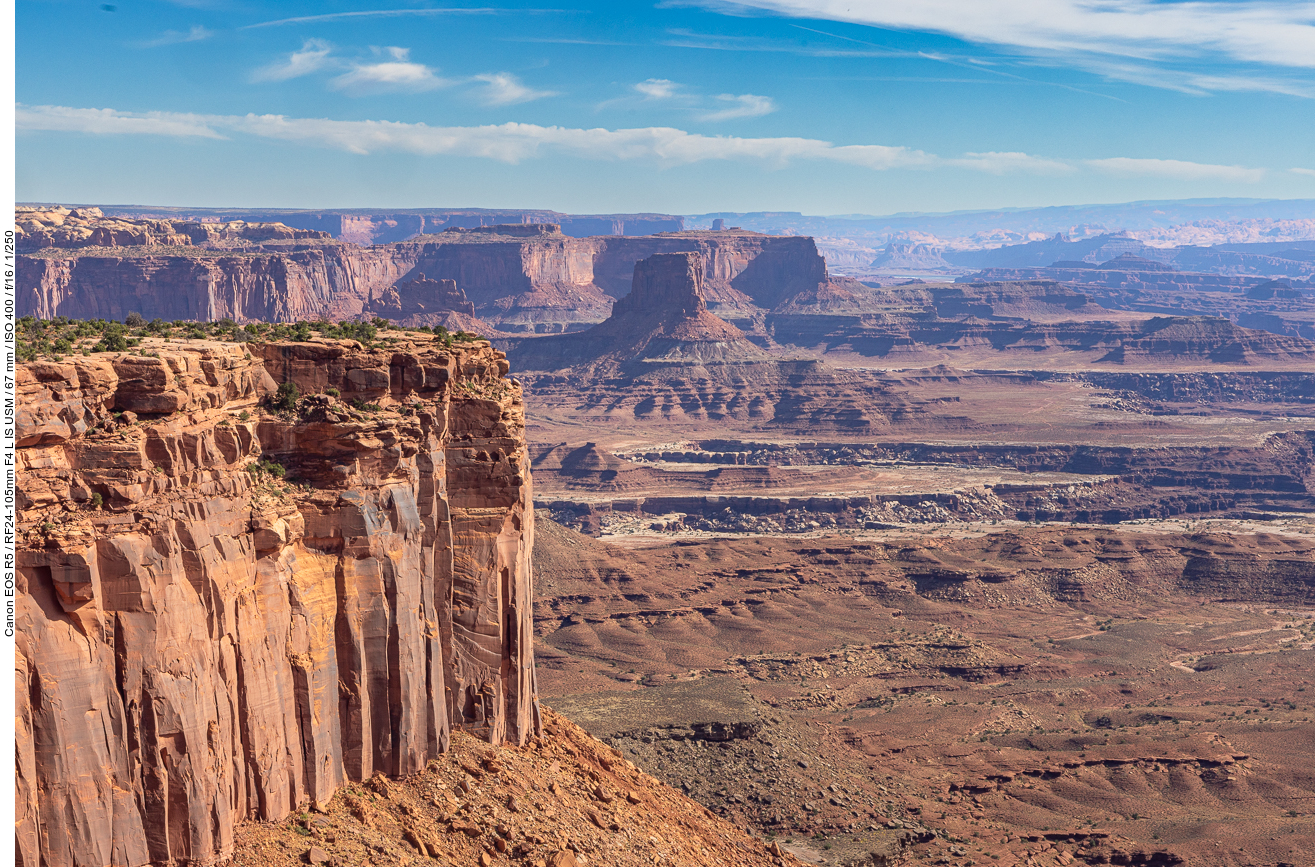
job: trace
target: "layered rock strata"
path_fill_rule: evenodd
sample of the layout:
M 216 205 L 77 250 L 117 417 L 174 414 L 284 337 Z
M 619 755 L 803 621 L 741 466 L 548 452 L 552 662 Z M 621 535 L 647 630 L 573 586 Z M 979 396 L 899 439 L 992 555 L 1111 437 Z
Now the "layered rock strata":
M 657 253 L 635 264 L 632 292 L 616 303 L 608 320 L 580 333 L 504 341 L 538 404 L 541 419 L 562 406 L 605 422 L 627 417 L 649 421 L 713 420 L 811 430 L 843 430 L 866 434 L 889 425 L 891 418 L 921 411 L 890 394 L 885 382 L 862 371 L 839 371 L 814 358 L 792 356 L 759 348 L 740 329 L 709 312 L 703 258 L 698 252 Z
M 830 284 L 825 264 L 811 238 L 766 236 L 748 232 L 681 232 L 640 237 L 609 236 L 569 237 L 551 222 L 452 229 L 395 243 L 365 247 L 328 240 L 322 233 L 278 227 L 274 235 L 250 224 L 208 224 L 158 220 L 122 221 L 78 211 L 50 216 L 69 226 L 43 226 L 40 245 L 34 240 L 17 264 L 19 315 L 121 319 L 134 311 L 148 318 L 254 321 L 339 320 L 371 315 L 371 306 L 422 273 L 434 281 L 452 280 L 475 306 L 477 315 L 503 332 L 556 333 L 581 330 L 606 319 L 615 300 L 629 294 L 634 263 L 657 253 L 695 252 L 703 261 L 706 297 L 713 311 L 747 327 L 780 303 Z
M 227 246 L 276 241 L 327 240 L 331 237 L 323 232 L 291 228 L 278 222 L 202 222 L 186 220 L 139 220 L 106 218 L 100 208 L 60 208 L 44 209 L 19 207 L 15 215 L 16 244 L 19 251 L 28 252 L 48 248 L 63 248 L 161 246 Z
M 420 340 L 367 349 L 349 340 L 275 344 L 151 344 L 144 354 L 25 364 L 18 369 L 19 521 L 16 680 L 18 754 L 16 835 L 21 866 L 212 864 L 232 853 L 235 823 L 247 818 L 278 820 L 296 808 L 325 803 L 345 781 L 416 772 L 447 747 L 452 729 L 466 730 L 492 743 L 523 743 L 538 727 L 530 622 L 532 507 L 521 395 L 501 354 L 482 341 L 447 348 Z M 293 409 L 261 409 L 266 396 L 289 381 L 306 394 Z
M 371 316 L 381 317 L 406 327 L 441 326 L 453 331 L 464 330 L 487 335 L 492 329 L 475 315 L 475 307 L 452 279 L 431 280 L 421 271 L 409 280 L 400 281 L 372 298 L 367 310 Z

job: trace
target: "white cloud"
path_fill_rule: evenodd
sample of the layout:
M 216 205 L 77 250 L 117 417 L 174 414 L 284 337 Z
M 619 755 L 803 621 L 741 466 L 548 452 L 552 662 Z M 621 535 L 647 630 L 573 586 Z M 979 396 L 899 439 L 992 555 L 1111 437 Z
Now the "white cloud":
M 46 106 L 20 106 L 16 115 L 18 129 L 114 134 L 199 135 L 222 139 L 220 131 L 340 149 L 360 154 L 391 150 L 422 155 L 477 156 L 515 164 L 548 150 L 598 160 L 651 160 L 668 166 L 712 160 L 757 160 L 781 167 L 796 159 L 836 161 L 876 169 L 934 166 L 939 158 L 909 148 L 873 145 L 838 146 L 826 141 L 802 138 L 750 138 L 700 135 L 669 127 L 621 129 L 586 129 L 515 123 L 469 127 L 434 127 L 421 123 L 293 118 L 277 115 L 199 115 L 158 112 L 143 114 L 102 109 L 80 109 Z
M 1298 174 L 1315 177 L 1315 169 L 1305 168 L 1293 168 L 1288 171 Z
M 300 50 L 292 52 L 285 61 L 257 69 L 252 75 L 252 81 L 284 81 L 314 73 L 332 64 L 330 57 L 332 47 L 329 43 L 319 39 L 307 39 Z
M 420 92 L 447 86 L 453 83 L 435 75 L 435 71 L 427 66 L 409 61 L 409 49 L 397 47 L 388 47 L 379 52 L 391 58 L 382 62 L 357 65 L 347 72 L 329 81 L 330 88 L 355 96 L 389 92 Z
M 1021 152 L 985 152 L 979 153 L 969 152 L 961 157 L 947 160 L 947 164 L 986 172 L 992 174 L 1001 175 L 1013 172 L 1025 172 L 1039 174 L 1070 174 L 1075 170 L 1069 163 L 1037 157 Z
M 1262 179 L 1266 170 L 1164 159 L 1113 158 L 1079 161 L 1054 160 L 1016 152 L 970 152 L 957 157 L 944 157 L 911 148 L 885 145 L 838 145 L 822 140 L 792 137 L 763 137 L 707 136 L 673 128 L 588 129 L 517 123 L 464 127 L 442 127 L 390 121 L 344 121 L 320 118 L 292 118 L 280 115 L 208 115 L 162 112 L 141 113 L 20 104 L 15 111 L 17 129 L 109 135 L 133 134 L 221 139 L 233 135 L 247 135 L 363 154 L 390 151 L 428 156 L 445 155 L 487 158 L 513 164 L 552 152 L 602 161 L 648 160 L 667 167 L 714 160 L 755 161 L 779 168 L 799 160 L 841 163 L 875 170 L 952 168 L 991 173 L 1060 174 L 1087 167 L 1110 174 L 1251 183 Z M 1315 175 L 1315 169 L 1291 169 L 1298 174 Z
M 770 97 L 750 94 L 738 95 L 722 94 L 715 97 L 719 102 L 728 105 L 723 109 L 706 113 L 701 116 L 702 120 L 711 121 L 762 116 L 776 111 L 776 105 Z
M 1086 160 L 1086 164 L 1099 170 L 1113 174 L 1135 176 L 1155 176 L 1183 180 L 1217 180 L 1233 182 L 1257 182 L 1263 179 L 1266 170 L 1234 166 L 1206 164 L 1180 160 L 1118 157 L 1114 158 Z
M 214 33 L 203 26 L 198 25 L 191 27 L 187 33 L 171 30 L 163 32 L 159 38 L 142 43 L 142 47 L 158 47 L 168 45 L 198 42 L 212 37 Z
M 15 124 L 18 129 L 41 131 L 72 132 L 102 135 L 152 135 L 176 137 L 200 137 L 216 139 L 226 138 L 213 129 L 208 118 L 202 115 L 168 112 L 127 113 L 108 109 L 85 109 L 54 106 L 28 106 L 20 104 L 15 107 Z
M 555 95 L 554 91 L 537 91 L 526 86 L 516 77 L 508 72 L 474 75 L 472 80 L 485 83 L 480 95 L 485 104 L 498 106 L 521 103 Z
M 1298 68 L 1315 68 L 1315 5 L 1287 0 L 1217 0 L 1213 2 L 1156 2 L 1152 0 L 932 0 L 855 3 L 850 0 L 715 0 L 707 5 L 755 8 L 795 17 L 841 21 L 890 28 L 942 33 L 969 41 L 1051 53 L 1070 52 L 1153 59 L 1214 56 L 1247 63 Z
M 633 86 L 633 90 L 650 99 L 659 100 L 672 98 L 682 86 L 670 80 L 650 78 Z

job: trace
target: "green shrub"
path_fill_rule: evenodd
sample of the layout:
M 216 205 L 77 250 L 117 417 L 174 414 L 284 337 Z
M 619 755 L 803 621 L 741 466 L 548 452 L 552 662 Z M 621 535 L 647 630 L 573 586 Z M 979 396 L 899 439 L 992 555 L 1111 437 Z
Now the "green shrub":
M 263 476 L 268 475 L 278 479 L 284 478 L 286 474 L 286 469 L 282 465 L 267 459 L 263 459 L 247 467 L 254 480 L 259 481 Z
M 325 394 L 332 397 L 337 398 L 341 396 L 340 390 L 334 387 L 329 387 L 324 390 Z
M 297 385 L 293 382 L 285 382 L 279 386 L 276 396 L 272 399 L 271 404 L 272 407 L 279 410 L 295 410 L 297 402 L 300 398 L 300 391 Z

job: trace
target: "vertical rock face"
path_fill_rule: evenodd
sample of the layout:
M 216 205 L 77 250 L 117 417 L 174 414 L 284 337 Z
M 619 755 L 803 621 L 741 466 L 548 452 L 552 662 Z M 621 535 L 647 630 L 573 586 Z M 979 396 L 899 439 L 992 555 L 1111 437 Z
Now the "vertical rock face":
M 363 249 L 344 245 L 326 245 L 285 253 L 189 255 L 64 255 L 52 257 L 19 256 L 17 266 L 19 314 L 48 318 L 56 317 L 121 319 L 135 311 L 148 318 L 214 320 L 228 317 L 240 322 L 313 320 L 326 317 L 338 320 L 361 314 L 373 293 L 392 285 L 410 271 L 416 262 L 409 249 L 379 248 Z
M 533 519 L 521 397 L 502 356 L 482 341 L 447 350 L 425 341 L 367 350 L 350 341 L 309 343 L 160 345 L 158 357 L 126 355 L 20 365 L 17 713 L 18 757 L 16 831 L 21 865 L 211 864 L 230 853 L 234 823 L 245 818 L 277 820 L 295 808 L 324 801 L 345 781 L 415 771 L 446 747 L 453 727 L 474 732 L 494 743 L 522 743 L 538 726 L 529 616 Z M 263 412 L 259 403 L 282 382 L 294 382 L 305 395 L 295 412 Z
M 658 314 L 663 316 L 685 318 L 707 310 L 706 299 L 703 293 L 704 262 L 697 253 L 660 253 L 638 262 L 634 266 L 632 291 L 615 304 L 613 314 L 618 317 L 627 317 Z
M 689 232 L 639 237 L 618 236 L 568 237 L 554 224 L 530 224 L 448 231 L 373 247 L 315 241 L 251 246 L 251 250 L 147 246 L 47 250 L 17 257 L 17 313 L 45 318 L 63 316 L 120 320 L 133 311 L 150 318 L 253 321 L 337 320 L 360 317 L 395 287 L 403 296 L 420 271 L 432 281 L 453 280 L 481 318 L 506 333 L 551 333 L 579 330 L 607 319 L 613 301 L 630 293 L 634 263 L 657 253 L 691 252 L 702 258 L 705 297 L 716 314 L 745 320 L 829 283 L 825 263 L 811 238 L 768 236 L 745 232 Z

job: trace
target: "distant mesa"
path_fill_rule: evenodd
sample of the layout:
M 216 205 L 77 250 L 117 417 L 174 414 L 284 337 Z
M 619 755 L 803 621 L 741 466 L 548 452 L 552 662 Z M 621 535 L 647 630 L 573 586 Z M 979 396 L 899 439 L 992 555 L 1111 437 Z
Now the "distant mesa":
M 910 272 L 925 271 L 957 271 L 956 267 L 943 259 L 940 248 L 926 243 L 906 241 L 891 241 L 885 248 L 870 264 L 871 269 L 885 271 L 906 271 Z
M 607 359 L 620 365 L 637 362 L 699 364 L 720 360 L 747 361 L 769 355 L 749 341 L 739 329 L 709 312 L 704 287 L 704 257 L 696 252 L 657 253 L 635 264 L 631 292 L 616 302 L 609 319 L 583 332 L 524 341 L 512 353 L 517 368 L 558 369 L 576 364 Z
M 1195 360 L 1226 364 L 1237 364 L 1315 361 L 1315 343 L 1298 337 L 1285 336 L 1243 327 L 1223 318 L 1207 317 L 1156 317 L 1141 324 L 1137 332 L 1123 337 L 1117 346 L 1098 361 L 1108 363 L 1127 364 L 1136 361 L 1165 360 L 1190 361 Z
M 559 236 L 563 234 L 560 225 L 555 223 L 530 223 L 528 224 L 497 224 L 489 226 L 467 227 L 449 227 L 444 229 L 442 234 L 457 234 L 496 235 L 522 238 L 548 236 Z
M 332 239 L 324 232 L 298 229 L 276 222 L 249 222 L 245 221 L 207 222 L 156 219 L 140 220 L 105 216 L 100 208 L 34 207 L 17 206 L 15 210 L 17 252 L 29 253 L 41 250 L 130 247 L 190 247 L 220 249 L 294 241 L 326 242 Z
M 1244 294 L 1247 298 L 1252 300 L 1299 299 L 1303 297 L 1303 293 L 1293 287 L 1288 281 L 1280 280 L 1272 280 L 1260 284 L 1247 290 Z
M 1173 272 L 1179 270 L 1166 263 L 1154 261 L 1129 252 L 1096 266 L 1101 270 Z
M 509 361 L 542 406 L 571 406 L 602 421 L 628 419 L 676 422 L 723 419 L 781 428 L 867 433 L 889 427 L 891 412 L 909 415 L 922 410 L 888 395 L 880 378 L 861 371 L 839 371 L 817 359 L 789 355 L 758 346 L 738 328 L 709 312 L 705 291 L 704 256 L 701 252 L 657 253 L 634 264 L 633 290 L 614 305 L 611 317 L 584 332 L 504 341 Z M 588 452 L 563 460 L 562 478 L 621 469 L 595 462 L 603 459 Z M 617 486 L 627 482 L 620 477 L 606 481 Z
M 812 238 L 763 235 L 731 228 L 720 231 L 679 231 L 681 224 L 631 215 L 596 224 L 599 234 L 578 238 L 561 222 L 542 213 L 484 212 L 398 215 L 397 232 L 409 227 L 398 242 L 360 246 L 343 240 L 361 238 L 347 223 L 369 215 L 341 214 L 336 222 L 317 212 L 276 212 L 291 222 L 324 227 L 332 232 L 273 223 L 219 222 L 220 211 L 192 220 L 107 216 L 97 208 L 18 208 L 18 315 L 121 319 L 132 311 L 149 318 L 252 321 L 341 320 L 373 315 L 427 325 L 438 311 L 466 314 L 464 304 L 440 300 L 451 292 L 400 286 L 394 299 L 391 288 L 422 271 L 431 281 L 452 280 L 487 326 L 480 333 L 558 334 L 582 331 L 606 320 L 615 301 L 631 293 L 635 262 L 658 253 L 697 253 L 704 262 L 703 294 L 710 312 L 748 331 L 757 328 L 768 311 L 797 300 L 811 306 L 853 305 L 857 282 L 831 278 Z M 630 225 L 641 217 L 650 234 L 635 237 Z M 439 297 L 436 311 L 426 293 Z
M 734 340 L 744 337 L 740 330 L 709 313 L 703 288 L 704 278 L 704 260 L 697 252 L 658 253 L 636 263 L 631 293 L 616 302 L 609 320 L 611 329 L 624 333 L 637 326 L 652 333 L 679 339 L 698 340 Z
M 370 315 L 384 318 L 405 327 L 442 326 L 452 330 L 465 330 L 487 335 L 492 329 L 476 317 L 475 308 L 453 279 L 430 280 L 423 272 L 418 272 L 411 279 L 397 282 L 380 293 L 371 303 L 368 311 Z

